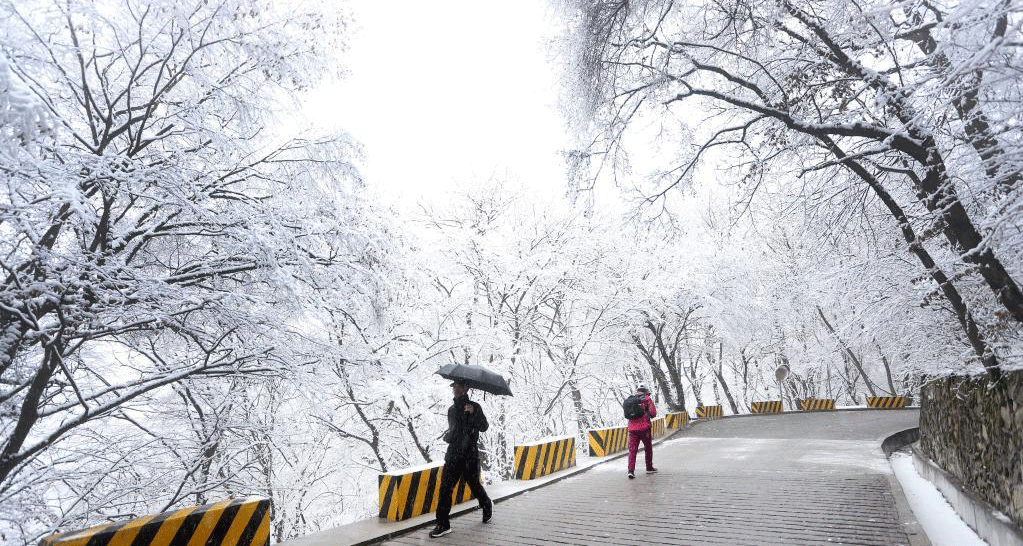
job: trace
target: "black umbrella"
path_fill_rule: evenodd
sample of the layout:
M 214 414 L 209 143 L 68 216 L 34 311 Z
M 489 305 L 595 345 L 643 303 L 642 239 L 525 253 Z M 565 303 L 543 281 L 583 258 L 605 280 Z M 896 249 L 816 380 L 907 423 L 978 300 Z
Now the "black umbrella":
M 478 389 L 492 394 L 513 396 L 505 379 L 500 375 L 481 366 L 458 364 L 448 364 L 441 367 L 436 373 L 447 379 L 462 383 L 468 387 Z

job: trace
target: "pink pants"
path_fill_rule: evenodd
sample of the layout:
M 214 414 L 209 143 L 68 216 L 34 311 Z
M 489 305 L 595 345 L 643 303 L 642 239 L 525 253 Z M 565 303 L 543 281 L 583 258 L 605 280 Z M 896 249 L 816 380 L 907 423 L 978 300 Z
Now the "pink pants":
M 629 473 L 634 473 L 639 442 L 642 441 L 644 446 L 646 466 L 647 470 L 653 469 L 653 462 L 652 441 L 651 428 L 638 431 L 629 431 L 629 448 L 628 469 Z

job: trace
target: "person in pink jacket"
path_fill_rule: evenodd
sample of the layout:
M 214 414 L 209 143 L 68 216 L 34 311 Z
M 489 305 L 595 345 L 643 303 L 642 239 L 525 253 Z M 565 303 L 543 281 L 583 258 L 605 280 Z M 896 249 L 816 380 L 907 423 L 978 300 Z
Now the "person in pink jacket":
M 639 385 L 635 394 L 643 397 L 642 404 L 644 415 L 637 418 L 629 419 L 628 430 L 629 440 L 628 479 L 635 479 L 635 465 L 639 442 L 643 442 L 645 454 L 646 474 L 656 473 L 657 469 L 653 465 L 651 418 L 656 417 L 656 408 L 650 396 L 649 389 L 644 385 Z

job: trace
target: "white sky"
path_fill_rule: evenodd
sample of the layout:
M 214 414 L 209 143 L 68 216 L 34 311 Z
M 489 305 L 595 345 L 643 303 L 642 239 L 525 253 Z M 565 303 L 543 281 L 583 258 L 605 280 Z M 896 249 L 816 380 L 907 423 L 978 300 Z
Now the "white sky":
M 519 181 L 528 187 L 561 193 L 564 169 L 558 152 L 566 147 L 562 119 L 556 110 L 555 69 L 548 63 L 547 38 L 555 27 L 548 19 L 548 0 L 520 0 L 513 2 L 492 2 L 484 0 L 453 0 L 440 2 L 352 0 L 356 29 L 346 58 L 350 75 L 343 82 L 321 88 L 309 96 L 305 114 L 322 126 L 343 128 L 363 144 L 367 159 L 362 171 L 368 184 L 384 195 L 409 203 L 425 197 L 429 200 L 456 187 L 456 183 L 498 175 Z

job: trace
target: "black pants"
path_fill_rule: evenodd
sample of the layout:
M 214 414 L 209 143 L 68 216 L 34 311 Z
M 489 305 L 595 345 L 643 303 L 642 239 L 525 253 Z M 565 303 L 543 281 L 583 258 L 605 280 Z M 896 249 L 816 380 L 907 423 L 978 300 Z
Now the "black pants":
M 480 481 L 480 471 L 478 459 L 468 459 L 445 461 L 442 473 L 438 504 L 436 514 L 436 520 L 438 524 L 449 525 L 449 516 L 452 504 L 452 496 L 456 485 L 460 479 L 465 482 L 478 501 L 481 507 L 486 505 L 490 500 Z

